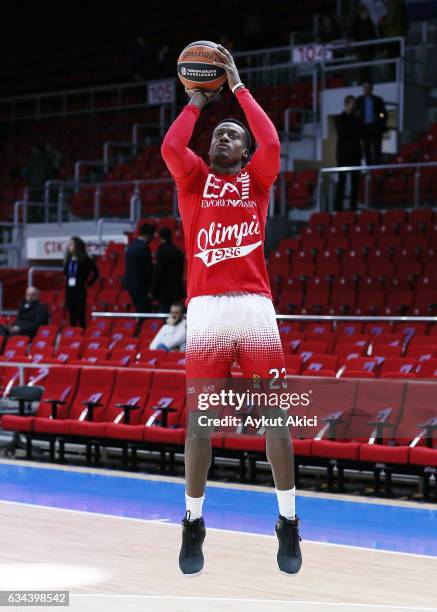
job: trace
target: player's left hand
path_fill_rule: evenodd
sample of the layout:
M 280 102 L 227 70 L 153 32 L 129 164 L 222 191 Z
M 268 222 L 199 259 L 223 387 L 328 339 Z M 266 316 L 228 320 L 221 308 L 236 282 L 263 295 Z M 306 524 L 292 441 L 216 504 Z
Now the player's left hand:
M 222 68 L 226 71 L 229 87 L 231 88 L 241 81 L 235 62 L 230 52 L 223 47 L 222 45 L 218 45 L 215 53 L 217 60 L 213 64 Z

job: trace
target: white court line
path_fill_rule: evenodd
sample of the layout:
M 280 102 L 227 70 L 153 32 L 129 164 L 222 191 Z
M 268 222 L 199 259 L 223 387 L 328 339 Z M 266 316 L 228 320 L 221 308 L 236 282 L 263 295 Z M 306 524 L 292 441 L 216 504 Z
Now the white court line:
M 39 463 L 41 462 L 16 459 L 0 459 L 0 464 L 10 464 L 22 467 L 37 468 L 77 473 L 94 474 L 99 476 L 118 477 L 127 479 L 179 484 L 184 485 L 185 481 L 182 476 L 171 476 L 164 474 L 160 475 L 131 472 L 127 473 L 120 470 L 79 466 Z M 435 504 L 420 501 L 384 499 L 372 497 L 358 497 L 350 494 L 328 493 L 323 491 L 317 492 L 299 489 L 296 497 L 322 499 L 391 507 L 404 507 L 409 509 L 430 510 L 436 510 Z M 226 483 L 214 481 L 207 481 L 207 487 L 220 488 L 231 490 L 262 492 L 275 495 L 274 488 L 264 485 L 240 483 Z
M 195 597 L 183 596 L 161 595 L 131 595 L 99 593 L 87 594 L 83 593 L 70 593 L 70 597 L 98 597 L 136 599 L 159 600 L 194 601 L 217 602 L 223 602 L 273 604 L 297 604 L 307 606 L 336 606 L 352 608 L 382 609 L 387 610 L 405 610 L 408 612 L 436 612 L 437 608 L 435 608 L 405 605 L 381 604 L 351 603 L 347 602 L 325 601 L 289 600 L 242 598 L 210 597 L 193 596 Z
M 134 522 L 155 524 L 157 523 L 173 527 L 180 527 L 180 523 L 174 523 L 167 519 L 148 519 L 100 513 L 85 511 L 74 509 L 56 507 L 45 505 L 5 500 L 0 500 L 0 504 L 16 505 L 20 506 L 74 513 L 88 517 L 92 516 L 109 519 L 119 519 Z M 304 539 L 303 542 L 311 544 L 319 544 L 342 548 L 351 549 L 362 551 L 374 552 L 412 557 L 432 560 L 437 562 L 437 557 L 430 555 L 400 551 L 396 551 L 344 544 L 313 540 Z M 275 535 L 262 534 L 254 532 L 240 531 L 222 528 L 207 527 L 208 531 L 231 533 L 241 535 L 271 539 L 275 539 Z

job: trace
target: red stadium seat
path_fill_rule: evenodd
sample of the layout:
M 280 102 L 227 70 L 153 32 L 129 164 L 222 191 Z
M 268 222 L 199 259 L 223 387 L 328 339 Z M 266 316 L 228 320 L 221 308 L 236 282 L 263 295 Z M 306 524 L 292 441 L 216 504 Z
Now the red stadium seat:
M 387 357 L 382 364 L 380 372 L 380 375 L 383 376 L 389 373 L 414 373 L 417 366 L 417 362 L 415 359 L 403 357 Z
M 430 359 L 423 360 L 418 363 L 416 369 L 416 373 L 417 377 L 422 378 L 437 378 L 437 358 L 428 358 Z
M 287 373 L 287 374 L 292 375 L 296 375 L 300 374 L 302 366 L 302 357 L 299 355 L 288 355 L 284 355 Z
M 381 344 L 377 344 L 379 345 L 369 347 L 369 354 L 376 357 L 400 357 L 403 353 L 403 347 L 399 345 L 400 346 L 387 345 Z
M 437 343 L 433 345 L 427 345 L 409 346 L 407 347 L 406 356 L 408 357 L 417 359 L 420 362 L 430 359 L 437 356 Z
M 359 346 L 352 344 L 337 344 L 334 351 L 335 355 L 339 358 L 340 363 L 343 365 L 346 361 L 360 357 L 364 356 L 365 348 L 364 346 Z
M 297 353 L 302 357 L 304 364 L 315 355 L 318 354 L 326 354 L 327 348 L 327 343 L 323 342 L 304 342 L 298 347 Z
M 38 328 L 37 333 L 35 337 L 35 339 L 48 339 L 46 340 L 53 339 L 53 341 L 55 337 L 57 332 L 57 327 L 53 325 L 48 325 L 44 326 L 41 326 Z
M 357 357 L 359 358 L 350 359 L 346 361 L 343 367 L 344 369 L 340 376 L 343 376 L 351 371 L 355 373 L 357 372 L 362 373 L 371 373 L 375 376 L 379 366 L 378 360 L 374 358 L 368 357 Z
M 92 421 L 82 420 L 71 422 L 69 430 L 70 435 L 85 436 L 92 436 L 100 438 L 111 437 L 111 432 L 117 431 L 118 433 L 126 427 L 138 423 L 150 391 L 152 376 L 150 372 L 128 369 L 116 369 L 112 393 L 104 411 L 96 410 Z M 124 409 L 117 404 L 123 404 L 133 407 Z
M 107 337 L 97 337 L 95 338 L 85 338 L 83 345 L 83 353 L 90 350 L 94 351 L 100 349 L 109 349 L 110 339 Z
M 48 400 L 60 400 L 66 404 L 60 404 L 57 408 L 57 418 L 61 419 L 65 419 L 69 409 L 75 395 L 79 374 L 79 369 L 74 367 L 51 366 L 43 383 L 44 392 L 35 416 L 30 416 L 6 415 L 2 417 L 2 428 L 7 430 L 32 432 L 35 419 L 51 419 L 52 411 L 51 405 Z
M 60 343 L 63 344 L 65 340 L 69 341 L 73 338 L 79 338 L 83 336 L 83 334 L 84 330 L 80 327 L 76 327 L 66 326 L 62 331 L 60 335 Z
M 13 351 L 17 354 L 25 354 L 27 350 L 29 342 L 29 337 L 24 335 L 17 335 L 15 336 L 11 336 L 7 339 L 4 351 L 6 355 L 7 351 Z
M 362 347 L 366 350 L 371 340 L 371 336 L 364 334 L 355 334 L 349 336 L 343 335 L 339 336 L 336 345 L 336 349 L 343 344 L 353 345 L 358 347 Z
M 332 371 L 335 373 L 337 369 L 339 360 L 337 356 L 331 355 L 319 355 L 315 354 L 307 360 L 305 364 L 306 368 L 304 374 L 311 372 L 318 371 Z
M 81 369 L 78 387 L 74 400 L 66 418 L 59 418 L 55 419 L 47 418 L 35 418 L 34 427 L 34 432 L 59 435 L 69 435 L 71 432 L 71 427 L 79 421 L 89 420 L 89 418 L 93 412 L 93 420 L 99 420 L 104 412 L 112 392 L 115 370 L 109 368 L 93 367 L 85 367 Z M 101 404 L 93 409 L 86 406 L 85 402 L 95 402 Z

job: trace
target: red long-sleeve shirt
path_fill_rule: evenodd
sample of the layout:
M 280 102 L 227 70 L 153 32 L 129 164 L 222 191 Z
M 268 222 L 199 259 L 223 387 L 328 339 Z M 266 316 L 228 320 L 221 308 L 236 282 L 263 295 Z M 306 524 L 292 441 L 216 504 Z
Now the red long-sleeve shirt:
M 179 210 L 183 224 L 188 265 L 188 279 L 187 302 L 195 296 L 237 292 L 250 292 L 271 295 L 264 257 L 264 241 L 270 189 L 280 169 L 280 143 L 274 125 L 246 88 L 239 88 L 236 94 L 258 146 L 251 160 L 238 174 L 230 175 L 218 173 L 187 147 L 200 111 L 193 105 L 185 106 L 168 131 L 162 143 L 161 152 L 167 166 L 177 185 Z

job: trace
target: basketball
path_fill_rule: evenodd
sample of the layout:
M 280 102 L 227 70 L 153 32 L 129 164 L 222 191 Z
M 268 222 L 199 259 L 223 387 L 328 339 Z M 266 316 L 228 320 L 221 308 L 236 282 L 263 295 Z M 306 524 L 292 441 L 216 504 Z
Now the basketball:
M 209 41 L 197 41 L 190 44 L 184 48 L 179 57 L 177 63 L 177 71 L 179 79 L 186 88 L 191 89 L 198 88 L 208 90 L 217 90 L 226 80 L 226 75 L 225 70 L 220 67 L 212 65 L 215 60 L 214 51 L 217 47 L 216 43 Z

